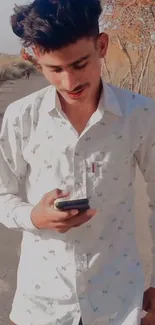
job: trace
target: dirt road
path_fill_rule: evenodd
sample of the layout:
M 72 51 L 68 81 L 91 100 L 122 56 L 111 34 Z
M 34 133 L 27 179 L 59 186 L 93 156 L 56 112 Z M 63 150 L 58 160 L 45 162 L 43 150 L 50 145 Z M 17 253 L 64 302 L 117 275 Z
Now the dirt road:
M 18 261 L 20 247 L 21 235 L 18 231 L 11 231 L 0 225 L 0 325 L 9 325 L 9 321 L 8 317 L 10 310 L 16 284 L 16 272 Z M 136 219 L 138 239 L 138 243 L 140 250 L 141 255 L 144 263 L 145 272 L 146 276 L 146 284 L 147 286 L 150 276 L 150 268 L 151 264 L 150 257 L 150 239 L 147 222 L 148 216 L 147 199 L 145 189 L 145 185 L 139 172 L 138 172 L 135 186 L 136 190 Z M 42 76 L 38 76 L 32 75 L 30 80 L 18 80 L 12 83 L 8 83 L 0 87 L 0 114 L 3 114 L 8 104 L 22 97 L 39 89 L 46 87 L 47 83 Z

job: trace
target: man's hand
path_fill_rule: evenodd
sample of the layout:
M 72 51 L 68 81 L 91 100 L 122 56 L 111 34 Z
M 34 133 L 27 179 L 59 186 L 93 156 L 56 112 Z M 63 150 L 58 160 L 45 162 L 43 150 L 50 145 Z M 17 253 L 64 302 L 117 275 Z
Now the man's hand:
M 69 196 L 69 192 L 63 192 L 59 189 L 56 189 L 44 195 L 44 196 L 41 200 L 33 209 L 31 215 L 31 219 L 33 223 L 36 228 L 41 230 L 44 229 L 51 229 L 56 231 L 60 233 L 64 233 L 74 227 L 78 227 L 83 224 L 90 220 L 96 213 L 96 210 L 92 209 L 88 209 L 88 210 L 84 212 L 79 214 L 79 210 L 72 210 L 63 212 L 55 209 L 54 208 L 53 206 L 56 199 L 63 198 Z
M 143 301 L 143 310 L 147 312 L 147 314 L 141 321 L 141 325 L 155 325 L 155 288 L 150 287 L 150 288 L 145 291 Z

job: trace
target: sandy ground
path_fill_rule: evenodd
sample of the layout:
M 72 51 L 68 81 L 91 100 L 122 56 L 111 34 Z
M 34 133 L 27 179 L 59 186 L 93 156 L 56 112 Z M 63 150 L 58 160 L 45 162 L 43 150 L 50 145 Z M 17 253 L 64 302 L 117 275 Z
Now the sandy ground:
M 8 317 L 10 310 L 15 288 L 16 284 L 16 273 L 18 262 L 20 248 L 21 234 L 17 231 L 11 231 L 0 225 L 0 325 L 9 325 L 9 321 Z M 149 211 L 147 207 L 148 202 L 145 189 L 145 185 L 143 181 L 142 177 L 139 171 L 137 171 L 137 177 L 135 186 L 136 192 L 136 203 L 135 207 L 136 213 L 137 238 L 141 256 L 144 264 L 144 268 L 146 276 L 146 287 L 149 283 L 151 266 L 151 261 L 150 246 L 151 242 L 148 227 L 148 217 Z M 3 114 L 8 104 L 22 97 L 39 89 L 44 88 L 47 84 L 43 77 L 34 75 L 28 80 L 18 80 L 11 83 L 7 83 L 0 86 L 0 114 Z

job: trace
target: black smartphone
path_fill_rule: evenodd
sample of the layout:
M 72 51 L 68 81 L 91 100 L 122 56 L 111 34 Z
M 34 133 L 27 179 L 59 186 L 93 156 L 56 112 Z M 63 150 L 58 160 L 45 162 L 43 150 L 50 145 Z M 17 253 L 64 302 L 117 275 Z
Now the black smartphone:
M 86 197 L 85 199 L 81 199 L 65 201 L 61 201 L 55 202 L 55 205 L 56 209 L 63 211 L 72 210 L 74 209 L 80 211 L 78 212 L 82 212 L 90 208 L 89 203 L 89 201 Z

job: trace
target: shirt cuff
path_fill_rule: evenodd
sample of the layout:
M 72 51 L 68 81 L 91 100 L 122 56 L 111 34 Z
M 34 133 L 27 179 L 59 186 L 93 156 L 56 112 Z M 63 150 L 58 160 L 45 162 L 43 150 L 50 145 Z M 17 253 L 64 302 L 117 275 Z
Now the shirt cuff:
M 16 208 L 14 212 L 15 212 L 15 215 L 14 220 L 18 227 L 25 231 L 27 231 L 35 233 L 37 233 L 41 231 L 35 227 L 31 219 L 31 214 L 34 207 L 34 206 L 27 204 L 28 205 L 23 205 L 19 207 Z

